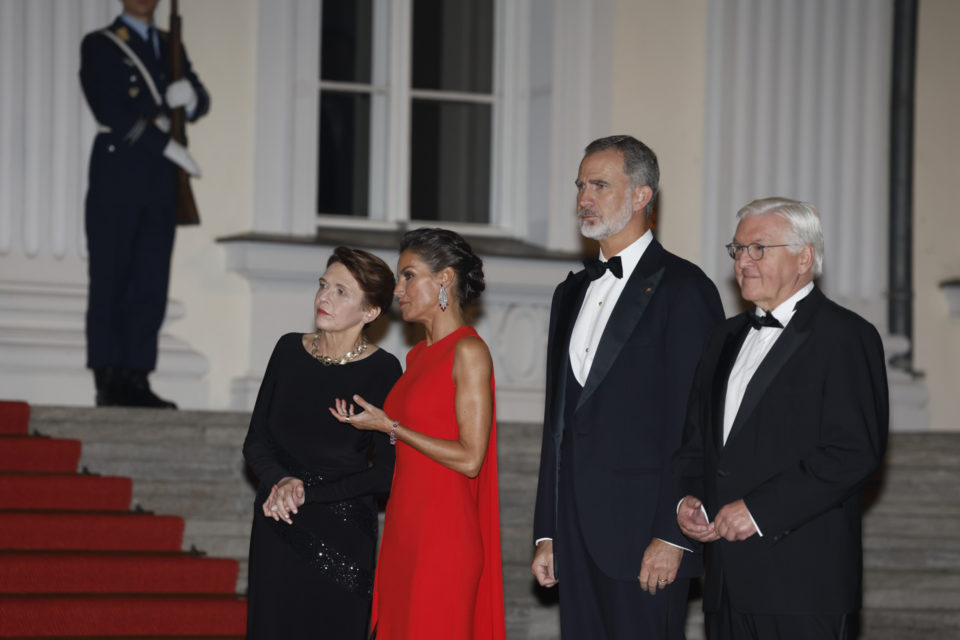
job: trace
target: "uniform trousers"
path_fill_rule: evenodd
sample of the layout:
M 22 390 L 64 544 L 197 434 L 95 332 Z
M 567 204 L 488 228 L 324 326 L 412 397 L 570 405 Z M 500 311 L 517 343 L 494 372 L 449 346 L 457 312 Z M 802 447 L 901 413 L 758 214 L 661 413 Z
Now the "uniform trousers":
M 140 150 L 112 144 L 109 135 L 101 134 L 96 138 L 91 159 L 90 182 L 86 200 L 85 221 L 89 258 L 89 294 L 86 318 L 87 350 L 87 366 L 93 369 L 110 366 L 145 372 L 152 371 L 156 366 L 158 334 L 166 311 L 170 266 L 175 233 L 175 176 L 172 163 L 163 158 L 149 158 Z

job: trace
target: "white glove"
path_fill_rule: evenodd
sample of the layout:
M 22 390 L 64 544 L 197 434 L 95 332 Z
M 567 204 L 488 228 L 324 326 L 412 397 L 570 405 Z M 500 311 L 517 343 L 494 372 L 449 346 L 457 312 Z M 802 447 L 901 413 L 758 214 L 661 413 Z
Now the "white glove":
M 187 79 L 183 78 L 174 82 L 167 87 L 165 94 L 166 102 L 170 108 L 186 107 L 187 112 L 191 113 L 195 110 L 198 100 L 196 92 L 190 82 Z
M 189 174 L 194 177 L 198 178 L 202 175 L 200 169 L 184 146 L 172 139 L 170 139 L 163 152 L 163 155 L 172 162 L 182 168 Z
M 164 133 L 170 133 L 171 121 L 166 115 L 160 114 L 155 117 L 154 121 L 154 125 Z

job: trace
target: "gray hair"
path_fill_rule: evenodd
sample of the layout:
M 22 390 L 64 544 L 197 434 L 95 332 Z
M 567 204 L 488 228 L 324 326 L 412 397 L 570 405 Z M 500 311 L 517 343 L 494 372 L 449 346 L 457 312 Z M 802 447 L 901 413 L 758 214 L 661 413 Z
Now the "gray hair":
M 623 171 L 628 177 L 631 188 L 643 186 L 649 186 L 652 190 L 652 196 L 645 210 L 647 220 L 649 220 L 658 191 L 659 175 L 659 169 L 657 157 L 653 150 L 637 139 L 628 135 L 616 135 L 597 139 L 590 143 L 584 150 L 584 157 L 610 149 L 614 149 L 622 154 L 624 162 Z
M 812 245 L 814 250 L 813 276 L 817 277 L 822 274 L 824 241 L 820 217 L 816 207 L 808 203 L 780 197 L 770 197 L 755 200 L 746 205 L 738 211 L 737 216 L 738 221 L 751 216 L 770 214 L 779 216 L 789 222 L 793 238 L 790 244 L 805 245 Z M 791 249 L 792 253 L 798 253 L 799 249 L 795 251 Z

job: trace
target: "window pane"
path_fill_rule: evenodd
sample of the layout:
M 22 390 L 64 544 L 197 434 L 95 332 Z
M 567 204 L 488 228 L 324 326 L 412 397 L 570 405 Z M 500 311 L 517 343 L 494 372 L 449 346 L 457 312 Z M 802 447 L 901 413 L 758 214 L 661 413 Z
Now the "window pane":
M 413 59 L 412 68 L 413 88 L 492 94 L 493 42 L 493 0 L 413 0 Z
M 486 104 L 457 103 L 422 100 L 414 100 L 412 105 L 411 158 L 411 190 L 410 215 L 412 219 L 458 222 L 489 223 L 489 208 L 491 148 L 491 106 Z
M 319 164 L 317 203 L 317 213 L 359 216 L 367 216 L 369 207 L 368 200 L 370 132 L 370 95 L 330 91 L 320 91 Z
M 325 0 L 322 7 L 321 64 L 321 79 L 327 80 L 366 83 L 370 83 L 371 73 L 372 29 L 372 0 Z

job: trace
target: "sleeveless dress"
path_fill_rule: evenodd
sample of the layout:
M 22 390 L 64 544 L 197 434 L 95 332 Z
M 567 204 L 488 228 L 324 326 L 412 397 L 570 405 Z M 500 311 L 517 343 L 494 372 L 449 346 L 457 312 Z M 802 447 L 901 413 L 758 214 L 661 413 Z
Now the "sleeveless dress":
M 324 366 L 302 347 L 302 334 L 292 333 L 280 338 L 267 366 L 244 445 L 244 456 L 260 483 L 254 503 L 249 566 L 247 639 L 252 640 L 335 638 L 339 640 L 363 640 L 367 634 L 373 582 L 377 532 L 377 495 L 389 492 L 395 454 L 385 434 L 358 430 L 335 420 L 328 411 L 336 398 L 348 398 L 357 392 L 372 402 L 382 403 L 401 372 L 400 362 L 381 348 L 365 358 L 340 366 Z M 284 476 L 294 476 L 304 481 L 306 502 L 292 518 L 292 526 L 263 516 L 261 508 L 273 485 Z
M 495 405 L 488 449 L 478 477 L 470 478 L 435 462 L 402 442 L 396 443 L 396 461 L 391 496 L 388 502 L 376 580 L 371 626 L 378 640 L 453 638 L 460 640 L 504 640 L 505 630 L 498 497 Z M 384 408 L 388 416 L 426 435 L 451 440 L 459 437 L 454 405 L 455 389 L 452 373 L 455 346 L 460 339 L 478 334 L 472 327 L 464 326 L 428 347 L 422 340 L 408 353 L 406 370 L 388 395 Z

